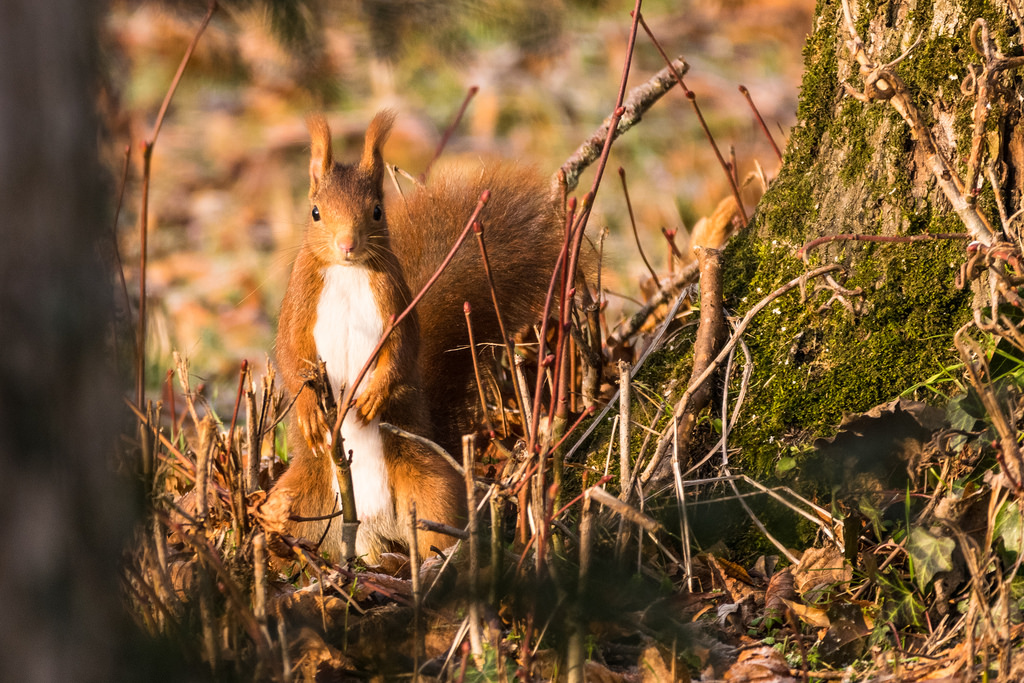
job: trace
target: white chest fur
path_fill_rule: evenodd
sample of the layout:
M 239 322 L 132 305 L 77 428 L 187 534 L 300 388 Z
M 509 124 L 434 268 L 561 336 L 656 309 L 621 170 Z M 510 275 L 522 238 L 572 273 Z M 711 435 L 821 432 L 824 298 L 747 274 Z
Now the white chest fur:
M 377 307 L 367 271 L 362 267 L 337 265 L 325 268 L 323 289 L 318 303 L 313 335 L 318 354 L 325 363 L 328 376 L 337 400 L 341 400 L 341 388 L 353 382 L 383 333 L 384 322 Z M 364 546 L 369 536 L 363 530 L 389 537 L 398 532 L 389 486 L 378 419 L 364 424 L 352 410 L 348 413 L 342 427 L 345 451 L 352 451 L 352 477 L 358 515 L 362 524 L 357 540 L 357 552 L 363 554 L 370 549 Z M 365 387 L 373 370 L 359 386 Z M 334 485 L 337 494 L 337 477 L 335 472 Z

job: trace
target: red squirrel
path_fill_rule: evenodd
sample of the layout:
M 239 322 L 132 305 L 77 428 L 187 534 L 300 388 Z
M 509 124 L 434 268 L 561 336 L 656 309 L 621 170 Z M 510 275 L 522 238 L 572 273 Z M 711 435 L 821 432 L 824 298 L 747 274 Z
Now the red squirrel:
M 548 282 L 561 248 L 563 219 L 546 180 L 533 170 L 498 161 L 474 171 L 441 171 L 408 198 L 399 197 L 385 207 L 383 184 L 386 169 L 381 152 L 396 115 L 386 110 L 376 114 L 367 131 L 360 161 L 350 166 L 334 162 L 329 126 L 321 114 L 307 120 L 311 138 L 309 223 L 282 302 L 275 358 L 287 390 L 295 397 L 290 426 L 291 463 L 270 494 L 283 497 L 291 517 L 326 517 L 339 510 L 336 467 L 322 447 L 329 439 L 330 428 L 310 389 L 302 388 L 311 368 L 321 358 L 337 400 L 365 363 L 392 317 L 398 315 L 435 271 L 466 224 L 484 188 L 492 195 L 480 218 L 505 327 L 512 333 L 539 319 Z M 473 239 L 466 241 L 440 279 L 388 338 L 373 367 L 355 393 L 354 405 L 341 425 L 345 452 L 352 452 L 352 480 L 360 524 L 355 552 L 371 561 L 394 546 L 407 546 L 406 529 L 410 504 L 415 500 L 418 517 L 461 527 L 465 517 L 465 485 L 450 464 L 423 446 L 379 429 L 382 421 L 437 441 L 458 457 L 459 436 L 472 429 L 476 406 L 463 303 L 471 303 L 477 344 L 501 344 L 502 340 L 478 246 Z M 333 521 L 287 521 L 284 531 L 321 543 L 320 550 L 335 556 L 340 550 L 340 516 Z M 420 556 L 451 544 L 450 537 L 430 532 L 418 533 Z

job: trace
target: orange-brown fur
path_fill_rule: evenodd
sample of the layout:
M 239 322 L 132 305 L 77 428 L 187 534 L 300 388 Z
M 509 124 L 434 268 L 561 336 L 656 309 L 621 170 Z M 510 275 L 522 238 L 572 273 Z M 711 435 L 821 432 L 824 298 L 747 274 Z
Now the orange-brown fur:
M 442 172 L 408 199 L 396 198 L 378 221 L 373 219 L 374 208 L 383 204 L 383 162 L 380 151 L 394 117 L 383 111 L 371 122 L 359 164 L 348 166 L 334 163 L 328 126 L 322 117 L 311 117 L 310 200 L 323 219 L 311 220 L 282 305 L 276 350 L 277 362 L 287 390 L 297 397 L 290 426 L 291 464 L 271 493 L 290 495 L 292 516 L 320 516 L 338 509 L 331 482 L 333 464 L 321 449 L 328 427 L 310 390 L 302 390 L 304 378 L 318 358 L 313 332 L 326 266 L 349 259 L 355 268 L 367 268 L 376 307 L 385 321 L 401 312 L 438 266 L 463 228 L 483 189 L 491 189 L 491 199 L 480 218 L 505 322 L 511 333 L 538 319 L 549 278 L 561 245 L 561 219 L 543 178 L 531 170 L 498 163 L 468 173 Z M 474 330 L 478 343 L 502 343 L 476 240 L 471 236 L 440 280 L 412 314 L 392 334 L 379 355 L 372 377 L 355 401 L 360 416 L 366 423 L 374 418 L 437 440 L 458 456 L 459 436 L 476 413 L 462 302 L 469 301 L 473 308 Z M 405 520 L 412 500 L 420 517 L 461 527 L 465 514 L 465 487 L 455 471 L 434 453 L 403 438 L 382 434 L 391 495 L 400 520 Z M 314 540 L 320 539 L 328 522 L 290 522 L 288 532 Z M 425 555 L 431 545 L 446 547 L 452 539 L 438 534 L 419 533 L 419 550 Z M 377 530 L 360 528 L 372 556 L 387 548 L 391 539 L 373 537 Z
M 503 320 L 510 335 L 539 320 L 550 279 L 561 248 L 563 222 L 546 180 L 532 168 L 491 161 L 485 165 L 439 169 L 424 188 L 404 201 L 397 200 L 389 216 L 396 254 L 414 293 L 425 284 L 465 226 L 483 190 L 490 189 L 490 200 L 479 217 Z M 476 237 L 470 235 L 440 279 L 417 307 L 423 335 L 420 352 L 423 381 L 438 442 L 451 452 L 460 450 L 460 434 L 470 430 L 477 415 L 472 362 L 462 303 L 471 303 L 475 342 L 479 345 L 503 343 Z M 466 401 L 453 401 L 451 396 L 468 396 Z

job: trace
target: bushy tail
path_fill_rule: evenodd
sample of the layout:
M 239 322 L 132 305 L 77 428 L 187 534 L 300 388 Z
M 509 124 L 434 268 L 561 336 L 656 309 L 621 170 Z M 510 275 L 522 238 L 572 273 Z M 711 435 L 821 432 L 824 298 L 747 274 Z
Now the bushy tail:
M 443 260 L 466 223 L 484 189 L 490 190 L 490 200 L 481 214 L 484 239 L 502 317 L 509 334 L 514 334 L 540 320 L 550 279 L 562 247 L 564 224 L 559 204 L 551 194 L 549 182 L 531 168 L 500 163 L 484 168 L 437 170 L 428 185 L 405 200 L 398 200 L 388 213 L 393 245 L 412 292 L 418 292 Z M 458 451 L 461 434 L 472 429 L 479 413 L 463 305 L 467 301 L 471 304 L 474 337 L 478 350 L 485 345 L 499 345 L 503 342 L 477 240 L 471 236 L 463 245 L 448 268 L 418 306 L 421 335 L 421 365 L 424 389 L 434 425 L 434 439 L 451 451 Z

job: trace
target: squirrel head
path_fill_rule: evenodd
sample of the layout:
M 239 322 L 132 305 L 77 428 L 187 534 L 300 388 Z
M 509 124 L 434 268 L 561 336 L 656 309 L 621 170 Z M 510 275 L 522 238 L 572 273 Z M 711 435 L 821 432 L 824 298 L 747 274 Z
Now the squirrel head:
M 361 158 L 357 164 L 337 164 L 333 158 L 331 131 L 323 114 L 312 114 L 306 119 L 311 138 L 310 175 L 310 220 L 307 238 L 318 258 L 328 264 L 362 264 L 371 259 L 378 250 L 388 248 L 388 232 L 383 202 L 383 182 L 385 167 L 381 150 L 389 135 L 395 118 L 394 112 L 382 109 L 372 120 L 366 134 Z

